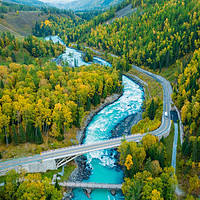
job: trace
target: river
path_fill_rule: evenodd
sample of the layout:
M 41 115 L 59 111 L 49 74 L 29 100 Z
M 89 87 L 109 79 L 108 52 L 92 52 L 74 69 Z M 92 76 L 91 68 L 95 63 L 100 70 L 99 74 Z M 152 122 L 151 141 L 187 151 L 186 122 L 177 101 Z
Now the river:
M 57 36 L 47 36 L 49 37 L 45 37 L 46 42 L 47 41 L 51 40 L 55 43 L 59 43 L 63 45 L 65 45 L 66 47 L 65 52 L 58 57 L 53 60 L 58 64 L 59 64 L 60 60 L 67 61 L 70 67 L 75 67 L 75 62 L 78 67 L 84 65 L 90 65 L 92 63 L 98 63 L 98 64 L 111 67 L 111 64 L 108 62 L 98 57 L 94 56 L 93 58 L 93 62 L 87 62 L 83 61 L 81 57 L 82 53 L 82 52 L 72 48 L 68 47 L 67 47 L 63 41 Z
M 88 144 L 95 142 L 112 138 L 112 130 L 121 122 L 127 117 L 136 113 L 141 110 L 141 108 L 144 98 L 144 92 L 141 87 L 125 76 L 122 76 L 122 84 L 124 85 L 123 94 L 117 101 L 107 106 L 96 115 L 94 116 L 92 120 L 89 124 L 86 129 L 85 136 L 83 143 Z M 115 155 L 116 157 L 117 151 L 113 149 L 98 151 L 86 154 L 87 162 L 92 169 L 92 173 L 88 180 L 83 180 L 83 182 L 108 183 L 112 183 L 121 184 L 123 181 L 123 170 L 117 165 Z M 118 191 L 114 197 L 108 190 L 103 190 L 97 189 L 92 191 L 91 196 L 92 200 L 120 200 L 124 199 L 122 192 Z M 61 55 L 63 59 L 67 59 L 69 63 L 71 55 L 78 60 L 78 65 L 89 65 L 81 59 L 81 52 L 67 47 L 65 53 Z M 74 196 L 73 200 L 88 200 L 88 197 L 84 194 L 83 189 L 73 189 Z M 55 42 L 59 42 L 65 45 L 61 39 L 57 36 L 53 36 L 52 40 Z M 111 65 L 102 59 L 98 58 L 101 63 L 110 67 Z M 46 38 L 47 40 L 51 38 Z

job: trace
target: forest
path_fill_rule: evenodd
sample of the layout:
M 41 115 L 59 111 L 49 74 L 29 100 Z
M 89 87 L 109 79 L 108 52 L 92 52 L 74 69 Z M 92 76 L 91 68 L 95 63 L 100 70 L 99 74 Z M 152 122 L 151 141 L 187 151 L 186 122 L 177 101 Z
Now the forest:
M 23 65 L 12 63 L 8 66 L 0 66 L 0 79 L 1 84 L 0 95 L 0 128 L 0 139 L 5 141 L 8 145 L 12 140 L 14 145 L 18 145 L 20 143 L 30 142 L 39 144 L 43 143 L 43 136 L 48 136 L 62 140 L 67 136 L 67 132 L 73 124 L 79 128 L 86 111 L 90 110 L 92 105 L 96 106 L 100 103 L 101 98 L 105 98 L 112 93 L 119 93 L 122 89 L 119 74 L 115 69 L 103 67 L 95 64 L 87 67 L 82 67 L 73 69 L 65 67 L 57 66 L 53 63 L 47 62 L 42 67 L 37 65 Z
M 200 26 L 199 17 L 199 1 L 196 0 L 192 1 L 188 0 L 182 1 L 166 1 L 164 4 L 162 0 L 154 1 L 142 1 L 141 6 L 141 10 L 136 12 L 129 18 L 125 17 L 122 19 L 116 19 L 111 25 L 107 24 L 100 24 L 108 18 L 105 16 L 113 16 L 112 9 L 109 11 L 95 18 L 90 21 L 80 25 L 73 29 L 69 30 L 64 41 L 75 42 L 80 42 L 104 51 L 106 50 L 120 56 L 125 55 L 131 63 L 148 66 L 152 69 L 160 69 L 164 67 L 168 67 L 172 64 L 179 58 L 192 51 L 199 48 L 199 36 L 198 27 Z M 141 3 L 133 1 L 133 7 Z
M 83 20 L 72 16 L 66 17 L 50 15 L 48 19 L 37 23 L 33 30 L 34 36 L 29 36 L 21 43 L 9 34 L 3 34 L 0 39 L 0 54 L 2 59 L 10 61 L 7 66 L 0 66 L 0 138 L 7 146 L 10 142 L 15 145 L 27 142 L 41 144 L 47 136 L 56 140 L 62 140 L 67 137 L 68 131 L 72 126 L 80 127 L 82 119 L 91 108 L 98 105 L 102 99 L 113 93 L 122 92 L 121 79 L 122 72 L 129 71 L 132 64 L 145 68 L 153 72 L 158 73 L 164 69 L 169 71 L 171 66 L 178 66 L 180 70 L 172 82 L 173 90 L 172 99 L 180 111 L 185 134 L 182 146 L 178 148 L 177 169 L 170 167 L 166 151 L 168 147 L 163 138 L 159 141 L 155 136 L 147 135 L 142 139 L 141 143 L 127 142 L 123 140 L 121 145 L 118 149 L 119 155 L 119 164 L 124 168 L 125 180 L 122 189 L 125 199 L 151 199 L 155 200 L 176 199 L 174 191 L 177 184 L 177 178 L 181 186 L 187 194 L 185 200 L 196 200 L 200 193 L 200 116 L 200 30 L 200 0 L 127 0 L 90 19 L 89 13 Z M 61 67 L 49 62 L 42 60 L 45 55 L 51 57 L 59 55 L 64 49 L 61 45 L 41 41 L 36 37 L 43 37 L 50 35 L 59 35 L 66 44 L 80 49 L 87 45 L 104 53 L 106 59 L 112 62 L 112 68 L 106 68 L 98 65 L 76 68 Z M 143 133 L 156 128 L 161 124 L 162 110 L 162 99 L 159 94 L 145 100 L 143 118 L 138 124 L 132 127 L 132 133 Z M 114 17 L 116 12 L 131 3 L 133 8 L 139 8 L 128 18 L 117 19 L 110 24 L 105 22 Z M 23 63 L 17 64 L 18 59 L 16 55 L 22 48 L 26 52 Z M 92 60 L 93 54 L 89 51 L 85 50 L 83 57 L 86 62 Z M 119 58 L 112 58 L 108 53 L 116 54 Z M 184 65 L 187 56 L 190 60 Z M 178 178 L 173 174 L 175 169 Z M 43 12 L 49 12 L 44 8 Z
M 149 200 L 155 199 L 162 200 L 176 199 L 174 191 L 175 191 L 175 186 L 177 182 L 173 167 L 168 166 L 165 148 L 166 148 L 162 140 L 159 142 L 157 137 L 148 134 L 143 137 L 141 143 L 122 141 L 122 143 L 118 150 L 120 154 L 119 162 L 123 167 L 125 174 L 125 182 L 123 183 L 122 190 L 126 200 L 136 199 Z
M 46 58 L 55 57 L 59 55 L 63 52 L 65 48 L 63 45 L 59 44 L 54 44 L 52 41 L 44 42 L 33 36 L 29 36 L 25 38 L 23 42 L 21 42 L 8 32 L 6 33 L 3 32 L 0 37 L 0 54 L 2 62 L 2 63 L 6 61 L 11 62 L 15 62 L 19 63 L 28 64 L 33 63 L 36 59 L 34 58 L 38 58 L 40 59 L 46 57 Z

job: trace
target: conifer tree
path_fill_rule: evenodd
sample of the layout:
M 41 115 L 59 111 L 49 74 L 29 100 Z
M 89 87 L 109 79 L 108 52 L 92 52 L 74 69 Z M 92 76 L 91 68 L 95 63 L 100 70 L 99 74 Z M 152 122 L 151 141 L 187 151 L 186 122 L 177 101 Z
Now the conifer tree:
M 144 170 L 151 172 L 152 172 L 152 165 L 151 158 L 149 157 L 146 162 L 144 168 Z
M 91 107 L 91 100 L 88 96 L 87 98 L 86 111 L 90 111 Z
M 200 162 L 200 140 L 198 140 L 197 143 L 197 162 Z
M 195 162 L 197 161 L 197 138 L 196 138 L 193 144 L 192 158 L 192 161 Z
M 57 190 L 60 190 L 60 184 L 59 186 L 58 181 L 56 177 L 55 188 L 57 188 Z
M 27 138 L 27 142 L 35 142 L 34 129 L 33 124 L 30 122 L 28 122 L 26 133 Z
M 98 93 L 97 99 L 97 103 L 100 104 L 101 100 L 101 98 L 99 94 Z
M 107 87 L 105 86 L 103 90 L 103 98 L 105 99 L 107 96 Z
M 16 131 L 14 124 L 12 125 L 13 133 L 13 143 L 16 147 L 19 143 Z
M 11 54 L 12 61 L 15 62 L 16 62 L 16 57 L 13 51 Z
M 39 127 L 37 127 L 36 130 L 36 144 L 42 144 L 43 142 L 43 140 L 41 132 Z
M 22 126 L 22 124 L 20 124 L 20 143 L 25 143 L 26 141 L 26 136 L 24 130 Z
M 96 106 L 98 105 L 98 101 L 97 97 L 98 99 L 97 94 L 96 91 L 93 97 L 93 105 Z
M 4 89 L 4 84 L 2 78 L 0 84 L 1 89 Z
M 152 99 L 152 100 L 149 107 L 148 111 L 148 115 L 151 120 L 153 120 L 155 116 L 156 107 L 154 101 L 154 99 Z

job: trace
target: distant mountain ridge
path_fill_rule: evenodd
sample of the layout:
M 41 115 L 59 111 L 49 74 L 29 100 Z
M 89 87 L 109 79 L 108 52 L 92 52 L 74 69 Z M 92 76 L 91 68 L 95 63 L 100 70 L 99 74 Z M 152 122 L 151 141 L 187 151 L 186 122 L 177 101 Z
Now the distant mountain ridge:
M 2 0 L 2 2 L 14 3 L 26 5 L 31 6 L 40 7 L 44 7 L 49 6 L 47 4 L 41 1 L 37 0 Z
M 100 10 L 108 8 L 113 5 L 115 5 L 123 1 L 124 0 L 76 0 L 69 2 L 64 1 L 66 0 L 58 0 L 58 1 L 48 4 L 58 8 L 65 9 L 70 9 L 75 11 L 82 10 L 89 10 L 96 9 Z

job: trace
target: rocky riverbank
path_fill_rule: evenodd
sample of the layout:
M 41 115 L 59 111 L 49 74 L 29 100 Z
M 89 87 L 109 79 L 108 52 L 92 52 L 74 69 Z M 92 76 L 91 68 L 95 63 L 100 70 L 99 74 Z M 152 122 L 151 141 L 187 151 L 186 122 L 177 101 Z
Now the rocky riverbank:
M 138 123 L 142 118 L 142 116 L 143 110 L 141 109 L 140 111 L 135 114 L 131 115 L 127 117 L 123 120 L 117 125 L 115 127 L 111 132 L 112 132 L 112 138 L 121 137 L 123 135 L 125 135 L 126 136 L 131 134 L 131 130 L 132 126 Z

